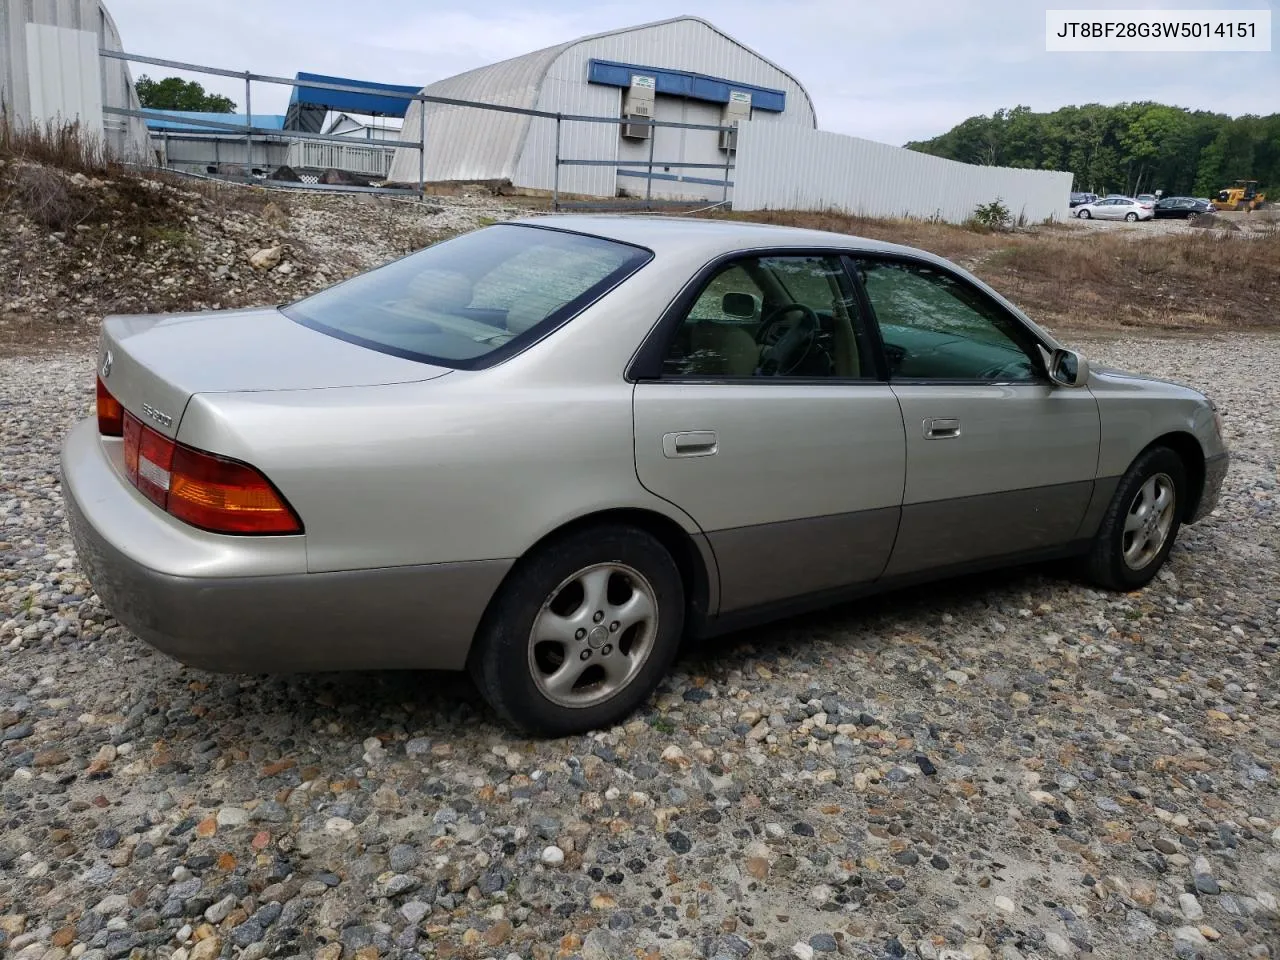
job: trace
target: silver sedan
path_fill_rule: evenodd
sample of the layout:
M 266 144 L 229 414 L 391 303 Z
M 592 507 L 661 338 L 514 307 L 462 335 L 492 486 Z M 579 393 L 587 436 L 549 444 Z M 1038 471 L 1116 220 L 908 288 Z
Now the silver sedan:
M 388 668 L 467 669 L 498 715 L 529 731 L 553 735 L 604 727 L 627 717 L 657 686 L 685 636 L 705 636 L 881 590 L 981 568 L 1072 556 L 1088 581 L 1119 591 L 1142 588 L 1164 564 L 1179 528 L 1213 509 L 1228 462 L 1216 409 L 1203 395 L 1180 385 L 1091 366 L 978 279 L 929 253 L 854 237 L 724 221 L 568 216 L 499 224 L 447 241 L 280 309 L 107 318 L 98 355 L 97 417 L 76 425 L 62 447 L 63 490 L 80 558 L 103 602 L 138 636 L 186 664 L 221 672 Z

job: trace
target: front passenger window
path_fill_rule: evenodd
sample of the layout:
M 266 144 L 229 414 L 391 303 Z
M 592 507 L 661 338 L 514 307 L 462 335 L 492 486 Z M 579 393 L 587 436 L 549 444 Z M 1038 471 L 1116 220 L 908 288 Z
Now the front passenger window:
M 1022 346 L 1028 336 L 1008 313 L 984 294 L 947 272 L 922 263 L 888 260 L 865 260 L 860 263 L 860 273 L 880 331 L 892 378 L 976 381 L 1032 381 L 1042 378 L 1030 352 Z

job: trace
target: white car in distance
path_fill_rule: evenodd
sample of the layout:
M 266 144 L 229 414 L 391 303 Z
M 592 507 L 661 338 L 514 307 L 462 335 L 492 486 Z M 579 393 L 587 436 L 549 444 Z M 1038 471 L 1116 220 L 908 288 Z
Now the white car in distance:
M 1075 216 L 1084 219 L 1101 219 L 1122 220 L 1133 222 L 1152 219 L 1154 215 L 1154 203 L 1125 197 L 1109 197 L 1075 208 Z

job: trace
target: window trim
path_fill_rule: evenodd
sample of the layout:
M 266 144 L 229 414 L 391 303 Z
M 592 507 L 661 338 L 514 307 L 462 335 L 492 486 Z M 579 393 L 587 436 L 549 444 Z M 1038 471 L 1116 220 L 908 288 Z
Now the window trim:
M 970 280 L 949 267 L 929 259 L 905 254 L 865 251 L 846 254 L 846 268 L 850 273 L 861 298 L 863 307 L 871 321 L 880 358 L 890 384 L 953 386 L 976 385 L 1029 385 L 1034 386 L 1053 385 L 1047 371 L 1043 352 L 1052 353 L 1052 349 L 1016 314 Z M 1015 343 L 1031 360 L 1037 376 L 1028 380 L 1011 380 L 1007 379 L 896 377 L 888 375 L 888 357 L 880 328 L 880 321 L 856 267 L 859 260 L 875 260 L 927 268 L 944 274 L 983 300 L 998 313 L 1010 321 L 1019 335 L 1013 338 Z
M 417 255 L 430 247 L 420 249 L 382 265 L 355 275 L 298 300 L 279 306 L 278 310 L 290 320 L 312 330 L 373 351 L 417 362 L 454 370 L 476 371 L 491 368 L 525 352 L 544 340 L 602 299 L 650 263 L 655 255 L 653 250 L 638 244 L 586 232 L 541 224 L 504 222 L 458 235 L 469 236 L 485 230 L 519 228 L 573 235 L 632 249 L 641 253 L 633 264 L 619 267 L 529 328 L 512 337 L 508 342 L 477 357 L 460 359 L 442 358 L 382 343 L 332 327 L 302 314 L 297 307 L 313 296 L 336 289 L 357 278 Z
M 722 268 L 737 261 L 775 257 L 820 257 L 838 262 L 852 288 L 859 311 L 865 311 L 865 296 L 856 277 L 849 269 L 848 258 L 859 255 L 845 247 L 767 247 L 736 249 L 714 257 L 693 274 L 664 310 L 628 363 L 624 376 L 628 383 L 660 383 L 759 385 L 765 384 L 808 385 L 881 386 L 888 382 L 887 365 L 873 315 L 860 316 L 871 352 L 871 369 L 868 376 L 857 378 L 833 377 L 714 377 L 706 375 L 665 375 L 661 368 L 678 328 L 709 284 Z

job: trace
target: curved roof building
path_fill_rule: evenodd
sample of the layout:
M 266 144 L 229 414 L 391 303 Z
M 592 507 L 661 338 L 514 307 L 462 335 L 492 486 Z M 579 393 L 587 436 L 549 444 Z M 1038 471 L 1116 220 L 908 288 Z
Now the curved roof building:
M 744 110 L 751 119 L 816 128 L 816 116 L 808 93 L 793 75 L 700 18 L 685 16 L 580 38 L 431 83 L 424 94 L 574 115 L 621 117 L 635 94 L 652 102 L 652 119 L 718 125 Z M 560 156 L 593 161 L 630 161 L 641 166 L 623 167 L 574 165 L 561 167 L 560 190 L 571 193 L 610 197 L 620 190 L 644 193 L 650 142 L 643 134 L 654 128 L 652 148 L 655 161 L 704 163 L 704 168 L 654 167 L 654 196 L 719 197 L 717 183 L 725 174 L 715 168 L 729 157 L 715 131 L 640 127 L 623 130 L 617 125 L 565 120 L 561 125 Z M 555 177 L 556 135 L 554 120 L 429 102 L 426 106 L 425 176 L 428 181 L 510 180 L 517 187 L 548 190 Z M 398 149 L 389 179 L 416 184 L 419 175 L 417 150 Z M 408 111 L 401 140 L 421 143 L 423 106 L 415 101 Z
M 110 14 L 100 0 L 0 0 L 0 101 L 13 122 L 79 121 L 84 132 L 101 137 L 114 157 L 138 163 L 149 156 L 149 143 L 145 123 L 141 119 L 102 115 L 103 105 L 136 110 L 141 109 L 127 62 L 98 57 L 98 49 L 123 50 L 120 35 Z

